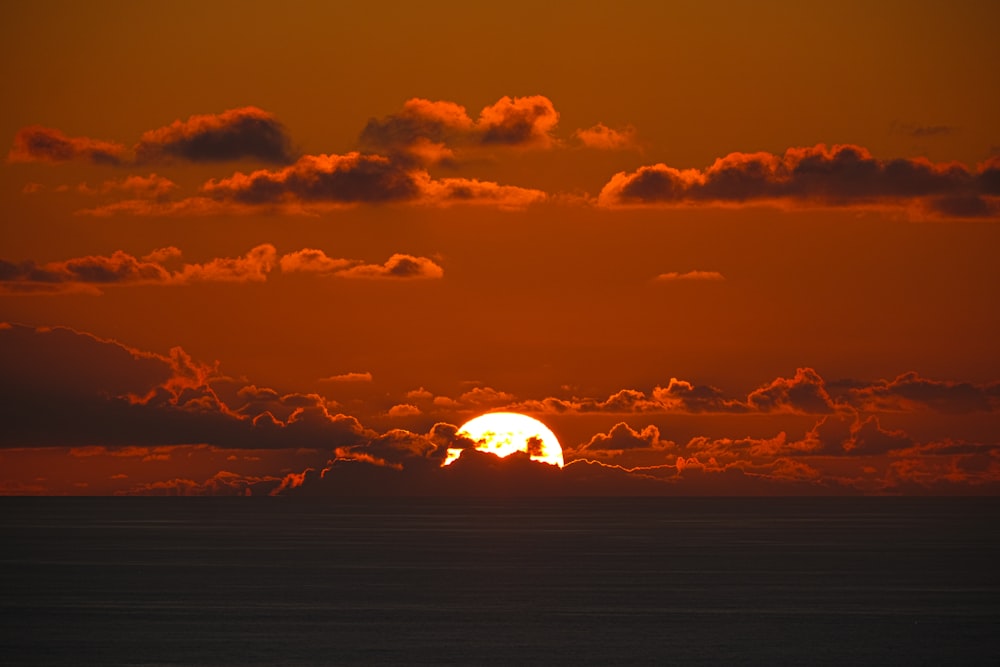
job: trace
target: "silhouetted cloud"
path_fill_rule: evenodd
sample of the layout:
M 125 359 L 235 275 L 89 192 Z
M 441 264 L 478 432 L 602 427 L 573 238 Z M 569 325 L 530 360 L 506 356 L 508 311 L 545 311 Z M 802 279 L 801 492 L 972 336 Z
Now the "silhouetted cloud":
M 550 132 L 558 122 L 559 115 L 550 100 L 544 96 L 537 95 L 525 97 L 503 97 L 494 104 L 483 109 L 476 124 L 476 128 L 481 135 L 481 143 L 488 144 L 551 146 L 554 142 Z
M 842 381 L 831 384 L 831 391 L 841 400 L 861 410 L 884 412 L 910 412 L 927 408 L 941 413 L 962 414 L 977 412 L 989 412 L 1000 409 L 1000 382 L 981 384 L 936 380 L 925 378 L 914 372 L 907 372 L 890 381 L 885 379 L 874 382 Z
M 256 205 L 281 204 L 342 204 L 408 202 L 441 205 L 460 203 L 471 204 L 485 204 L 516 208 L 545 199 L 546 195 L 541 191 L 463 178 L 432 179 L 426 172 L 382 156 L 350 153 L 342 156 L 334 155 L 303 156 L 295 165 L 276 171 L 262 170 L 248 174 L 238 173 L 229 178 L 206 183 L 203 189 L 208 196 L 217 200 Z
M 236 173 L 231 177 L 206 183 L 203 189 L 209 196 L 220 199 L 230 199 L 244 203 L 259 204 L 295 200 L 307 202 L 374 203 L 411 200 L 417 198 L 421 189 L 410 172 L 386 157 L 356 153 L 344 155 L 305 155 L 293 165 L 277 171 L 260 170 L 250 174 Z
M 816 371 L 810 368 L 799 368 L 793 378 L 777 378 L 769 384 L 755 390 L 748 395 L 747 403 L 751 407 L 764 412 L 787 412 L 811 414 L 829 413 L 835 411 L 836 407 L 825 387 L 825 383 Z
M 168 161 L 180 159 L 195 162 L 207 162 L 228 161 L 251 158 L 274 163 L 288 163 L 293 161 L 291 143 L 283 127 L 272 114 L 251 106 L 228 110 L 219 114 L 193 115 L 185 121 L 178 120 L 169 125 L 144 133 L 135 148 L 136 159 L 139 163 Z
M 525 97 L 504 97 L 481 111 L 478 119 L 474 121 L 463 106 L 450 101 L 434 101 L 418 98 L 407 100 L 400 111 L 379 119 L 371 118 L 361 133 L 359 143 L 367 149 L 395 157 L 398 161 L 415 165 L 452 164 L 456 161 L 456 151 L 486 146 L 549 148 L 557 143 L 551 133 L 558 121 L 559 115 L 549 98 L 537 95 Z
M 242 394 L 242 405 L 227 405 L 213 386 L 224 379 L 214 366 L 196 362 L 180 348 L 173 348 L 168 356 L 140 351 L 111 340 L 101 339 L 66 328 L 38 329 L 21 325 L 0 326 L 0 368 L 6 381 L 0 385 L 0 420 L 4 425 L 0 446 L 30 447 L 99 445 L 107 447 L 202 444 L 233 448 L 341 447 L 369 441 L 378 435 L 362 427 L 355 417 L 331 412 L 329 402 L 315 394 L 289 394 L 282 396 L 255 387 Z M 271 404 L 286 411 L 278 418 Z
M 8 155 L 8 160 L 12 162 L 65 162 L 79 160 L 105 165 L 117 165 L 122 163 L 126 148 L 121 144 L 82 137 L 68 137 L 59 130 L 40 126 L 30 126 L 21 129 L 16 133 L 13 146 Z
M 997 200 L 998 160 L 989 161 L 972 170 L 958 163 L 934 163 L 922 158 L 876 159 L 865 148 L 849 145 L 790 148 L 781 156 L 768 153 L 731 153 L 704 170 L 690 169 L 681 170 L 662 164 L 642 167 L 633 173 L 621 172 L 612 177 L 599 194 L 599 203 L 604 206 L 709 204 L 714 205 L 764 204 L 822 206 L 917 206 L 925 211 L 956 217 L 995 217 L 1000 215 L 1000 205 Z

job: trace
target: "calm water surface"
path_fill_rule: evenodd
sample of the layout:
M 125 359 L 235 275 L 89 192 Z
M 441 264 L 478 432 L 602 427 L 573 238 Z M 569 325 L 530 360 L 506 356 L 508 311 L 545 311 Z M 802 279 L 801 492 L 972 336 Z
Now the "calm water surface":
M 299 498 L 102 498 L 44 499 L 0 498 L 0 663 L 79 665 L 562 665 L 660 664 L 1000 665 L 1000 499 L 831 499 L 417 499 L 334 501 Z

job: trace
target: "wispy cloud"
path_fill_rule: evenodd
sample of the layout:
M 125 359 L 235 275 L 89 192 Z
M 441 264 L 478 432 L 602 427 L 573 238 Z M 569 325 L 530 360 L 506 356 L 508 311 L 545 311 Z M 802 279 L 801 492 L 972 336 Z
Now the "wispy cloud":
M 80 292 L 99 294 L 107 287 L 119 285 L 189 285 L 201 282 L 264 282 L 271 272 L 280 267 L 283 272 L 333 276 L 350 279 L 378 279 L 395 280 L 438 279 L 444 276 L 443 268 L 429 258 L 396 253 L 381 265 L 354 259 L 330 258 L 322 250 L 304 249 L 280 256 L 272 244 L 260 244 L 242 256 L 217 258 L 201 263 L 180 263 L 181 251 L 175 247 L 156 249 L 141 259 L 123 251 L 116 251 L 110 255 L 94 255 L 40 264 L 32 260 L 17 262 L 0 260 L 0 292 L 11 294 L 34 294 Z

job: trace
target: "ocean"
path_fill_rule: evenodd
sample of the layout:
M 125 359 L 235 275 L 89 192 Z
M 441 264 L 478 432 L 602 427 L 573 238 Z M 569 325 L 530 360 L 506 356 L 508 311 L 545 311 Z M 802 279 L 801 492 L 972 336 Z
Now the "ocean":
M 1000 498 L 878 498 L 573 498 L 503 499 L 131 498 L 0 498 L 0 664 L 14 665 L 1000 665 Z

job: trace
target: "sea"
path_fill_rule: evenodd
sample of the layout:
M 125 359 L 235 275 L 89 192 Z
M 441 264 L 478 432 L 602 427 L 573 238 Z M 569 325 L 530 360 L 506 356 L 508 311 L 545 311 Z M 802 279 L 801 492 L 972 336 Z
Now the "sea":
M 0 498 L 0 664 L 6 665 L 872 665 L 1000 665 L 1000 498 L 445 498 L 344 499 L 248 498 Z

